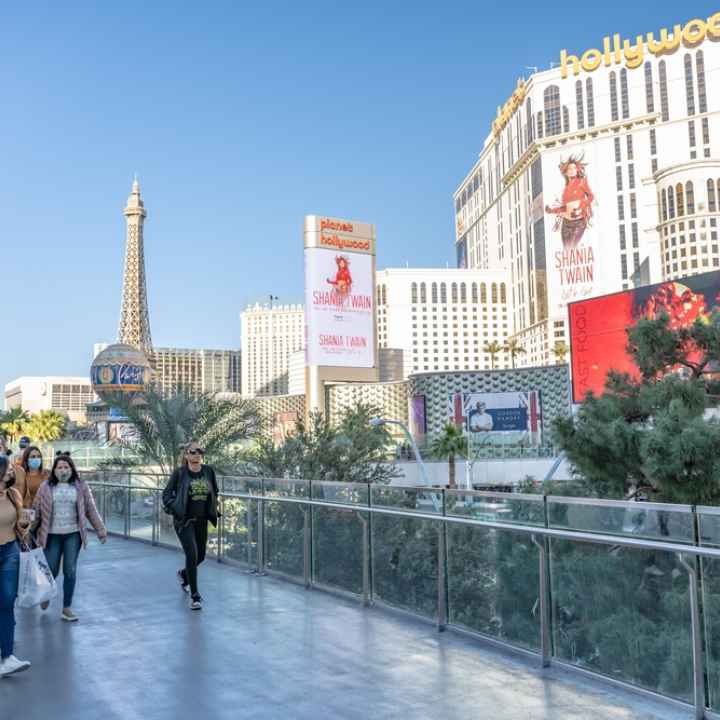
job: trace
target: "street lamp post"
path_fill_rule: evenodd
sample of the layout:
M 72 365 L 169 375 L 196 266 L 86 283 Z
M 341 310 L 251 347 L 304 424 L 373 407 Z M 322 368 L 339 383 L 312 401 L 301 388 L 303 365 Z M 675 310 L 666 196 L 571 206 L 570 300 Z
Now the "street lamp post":
M 414 438 L 405 424 L 398 420 L 383 418 L 375 418 L 370 420 L 370 425 L 374 427 L 380 427 L 389 424 L 400 426 L 411 445 L 414 455 L 419 467 L 425 486 L 431 486 L 426 467 L 420 454 L 419 449 Z

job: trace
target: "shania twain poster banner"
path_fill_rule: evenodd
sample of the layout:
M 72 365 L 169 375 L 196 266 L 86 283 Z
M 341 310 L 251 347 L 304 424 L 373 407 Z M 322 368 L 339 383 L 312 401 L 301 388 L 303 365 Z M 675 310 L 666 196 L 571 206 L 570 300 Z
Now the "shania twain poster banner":
M 598 219 L 596 215 L 597 200 L 593 188 L 593 167 L 582 150 L 554 153 L 543 161 L 543 177 L 545 189 L 548 246 L 551 250 L 548 270 L 551 302 L 550 313 L 555 314 L 569 303 L 597 294 L 596 279 L 598 275 Z

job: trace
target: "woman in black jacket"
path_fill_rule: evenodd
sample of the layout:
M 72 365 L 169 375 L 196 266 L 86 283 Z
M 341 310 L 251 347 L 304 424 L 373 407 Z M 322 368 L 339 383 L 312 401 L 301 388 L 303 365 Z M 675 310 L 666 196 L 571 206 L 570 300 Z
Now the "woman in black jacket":
M 197 576 L 197 566 L 205 559 L 208 533 L 208 521 L 216 527 L 219 515 L 218 510 L 218 488 L 215 473 L 211 466 L 203 464 L 204 451 L 196 441 L 191 441 L 185 449 L 182 465 L 173 472 L 162 496 L 164 511 L 173 516 L 174 527 L 184 552 L 186 561 L 185 568 L 178 570 L 177 575 L 183 591 L 191 594 L 190 609 L 199 611 L 202 607 L 202 598 L 198 591 Z

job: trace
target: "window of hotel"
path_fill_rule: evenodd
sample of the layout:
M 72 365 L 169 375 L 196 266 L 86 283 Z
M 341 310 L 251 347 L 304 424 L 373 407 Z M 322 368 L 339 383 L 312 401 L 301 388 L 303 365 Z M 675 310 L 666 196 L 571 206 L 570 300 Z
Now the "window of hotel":
M 544 136 L 543 121 L 543 117 L 542 112 L 537 112 L 537 123 L 536 127 L 537 131 L 537 137 L 541 140 Z
M 584 113 L 583 90 L 582 81 L 577 79 L 576 84 L 576 101 L 577 121 L 577 125 L 578 129 L 584 129 Z
M 586 78 L 587 111 L 588 127 L 594 127 L 595 123 L 594 103 L 594 99 L 592 78 Z
M 458 288 L 457 283 L 453 282 L 451 286 L 451 293 L 452 303 L 457 304 L 458 300 Z
M 425 284 L 424 282 L 420 284 L 420 300 L 423 304 L 427 303 L 427 301 L 426 282 Z
M 620 224 L 619 228 L 620 244 L 620 249 L 625 251 L 626 247 L 626 233 L 625 226 Z
M 530 145 L 533 140 L 533 130 L 532 126 L 533 122 L 532 105 L 531 100 L 529 97 L 526 103 L 526 132 L 527 144 Z
M 708 208 L 709 212 L 716 212 L 717 205 L 716 202 L 716 196 L 715 185 L 712 179 L 708 179 L 707 183 L 708 203 Z
M 563 106 L 563 133 L 570 133 L 570 115 L 567 106 Z
M 618 216 L 619 220 L 623 221 L 625 218 L 623 198 L 620 194 L 617 198 L 618 210 Z
M 634 150 L 633 139 L 631 135 L 627 135 L 626 139 L 627 151 L 627 160 L 634 160 Z
M 440 299 L 442 304 L 447 304 L 447 287 L 445 283 L 441 283 L 440 288 Z
M 417 283 L 413 282 L 411 286 L 411 302 L 414 304 L 418 302 L 418 288 Z
M 506 291 L 506 287 L 505 283 L 501 283 L 500 288 L 500 299 L 501 303 L 505 304 L 507 301 Z
M 657 155 L 657 150 L 656 133 L 655 129 L 650 129 L 650 150 L 652 155 Z
M 547 137 L 560 134 L 561 130 L 560 105 L 560 98 L 559 87 L 556 85 L 550 85 L 544 90 L 544 95 L 545 126 Z
M 669 219 L 673 219 L 675 216 L 674 195 L 673 186 L 669 187 L 667 192 L 668 200 L 668 213 Z M 671 231 L 674 232 L 674 226 L 672 226 Z
M 623 187 L 622 180 L 622 168 L 619 164 L 617 167 L 616 165 L 616 183 L 617 189 L 618 191 L 622 191 Z
M 706 83 L 705 76 L 704 59 L 703 50 L 698 50 L 696 54 L 696 65 L 699 106 L 699 112 L 703 113 L 707 112 Z
M 695 123 L 691 120 L 688 124 L 689 142 L 691 148 L 695 147 L 696 145 Z
M 648 61 L 644 64 L 645 76 L 646 106 L 648 114 L 654 113 L 654 94 L 652 72 L 652 64 Z
M 627 266 L 627 259 L 626 255 L 622 254 L 620 260 L 621 258 L 621 264 L 622 278 L 623 280 L 627 279 L 628 275 Z
M 387 304 L 387 290 L 386 286 L 382 285 L 382 304 L 385 305 Z
M 639 248 L 638 225 L 637 223 L 632 223 L 632 234 L 633 248 Z
M 627 71 L 624 67 L 620 73 L 621 87 L 622 115 L 624 119 L 629 118 L 629 99 L 627 75 Z
M 621 161 L 621 150 L 620 139 L 617 137 L 614 138 L 615 162 L 620 163 Z
M 653 174 L 657 172 L 658 168 L 658 162 L 656 158 L 651 159 L 651 171 Z
M 431 288 L 431 294 L 432 302 L 433 304 L 437 304 L 438 300 L 438 292 L 437 283 L 433 282 Z
M 678 218 L 685 214 L 684 193 L 683 186 L 680 182 L 676 186 L 676 205 Z
M 709 145 L 710 143 L 709 126 L 709 122 L 707 117 L 702 119 L 702 123 L 703 143 L 705 145 Z
M 667 79 L 666 64 L 665 60 L 661 60 L 659 64 L 660 91 L 661 111 L 661 116 L 663 121 L 669 121 L 669 111 L 668 90 Z
M 688 115 L 694 115 L 695 113 L 694 86 L 693 88 L 693 72 L 691 55 L 689 53 L 684 56 L 686 93 L 687 107 Z
M 459 213 L 461 209 L 461 198 L 459 195 L 456 200 L 456 212 Z
M 687 214 L 690 215 L 694 214 L 695 210 L 694 205 L 694 187 L 692 181 L 688 181 L 685 186 L 685 197 L 687 210 Z M 694 226 L 694 221 L 692 223 Z
M 496 283 L 492 283 L 491 288 L 491 300 L 493 304 L 497 304 L 498 296 L 497 291 L 497 287 Z
M 617 121 L 619 118 L 618 105 L 616 72 L 611 71 L 609 77 L 611 109 L 611 117 L 613 121 Z
M 630 196 L 630 200 L 631 218 L 636 218 L 637 216 L 636 197 L 635 193 L 631 193 Z
M 635 189 L 635 181 L 634 166 L 631 162 L 628 167 L 628 185 L 630 189 Z
M 473 304 L 478 302 L 478 288 L 477 283 L 472 283 L 471 290 L 471 296 Z

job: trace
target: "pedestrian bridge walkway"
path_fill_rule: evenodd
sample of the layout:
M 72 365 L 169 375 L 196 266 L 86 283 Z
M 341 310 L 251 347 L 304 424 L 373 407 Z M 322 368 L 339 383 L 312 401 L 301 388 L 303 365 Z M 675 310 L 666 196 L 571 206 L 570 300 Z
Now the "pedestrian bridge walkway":
M 206 608 L 192 614 L 174 576 L 181 559 L 177 552 L 130 540 L 112 538 L 102 547 L 93 539 L 90 549 L 81 555 L 75 609 L 81 621 L 73 626 L 59 621 L 59 607 L 18 611 L 17 655 L 34 662 L 31 671 L 0 681 L 0 717 L 42 718 L 46 720 L 251 720 L 344 720 L 367 719 L 380 720 L 590 720 L 613 719 L 668 720 L 691 718 L 691 712 L 555 668 L 540 670 L 537 661 L 489 647 L 481 641 L 450 632 L 440 633 L 430 624 L 318 591 L 313 591 L 270 577 L 259 577 L 210 560 L 199 571 Z

